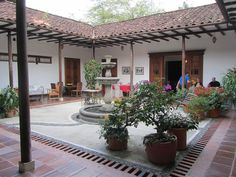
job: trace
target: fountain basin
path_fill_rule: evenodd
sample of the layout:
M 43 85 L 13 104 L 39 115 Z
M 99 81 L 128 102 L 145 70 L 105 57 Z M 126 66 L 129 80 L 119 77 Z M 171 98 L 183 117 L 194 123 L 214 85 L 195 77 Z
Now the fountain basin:
M 117 77 L 98 77 L 96 78 L 98 82 L 102 84 L 109 85 L 115 84 L 121 79 Z

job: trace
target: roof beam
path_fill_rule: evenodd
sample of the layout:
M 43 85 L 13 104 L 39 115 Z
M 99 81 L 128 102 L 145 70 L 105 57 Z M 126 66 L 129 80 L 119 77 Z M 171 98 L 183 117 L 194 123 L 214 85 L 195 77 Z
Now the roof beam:
M 170 41 L 169 40 L 163 37 L 149 33 L 146 34 L 153 37 L 157 37 L 155 38 L 159 39 L 166 41 Z
M 200 26 L 198 27 L 205 33 L 211 37 L 214 36 L 209 32 L 204 28 L 205 27 Z
M 163 32 L 158 32 L 163 35 L 165 35 L 162 37 L 169 37 L 176 40 L 180 40 L 178 38 L 170 35 Z
M 186 37 L 186 34 L 182 33 L 179 32 L 175 30 L 172 30 L 170 31 L 176 34 L 182 36 L 180 35 L 185 35 L 185 37 L 185 38 L 190 39 L 187 35 Z
M 219 30 L 222 35 L 225 35 L 225 31 L 224 33 L 218 24 L 216 24 L 215 27 Z
M 216 0 L 217 3 L 219 8 L 220 8 L 221 12 L 223 16 L 228 23 L 229 19 L 226 8 L 224 7 L 227 6 L 226 3 L 223 2 L 223 0 Z
M 15 24 L 9 23 L 8 24 L 0 25 L 0 29 L 3 28 L 5 28 L 13 25 Z
M 199 38 L 201 38 L 201 36 L 197 34 L 194 34 L 194 31 L 190 30 L 189 28 L 185 28 L 184 30 L 190 33 L 193 33 L 193 35 Z
M 231 1 L 233 2 L 228 2 L 222 3 L 226 6 L 236 5 L 236 1 Z M 222 0 L 216 0 L 217 2 L 220 1 L 222 2 Z

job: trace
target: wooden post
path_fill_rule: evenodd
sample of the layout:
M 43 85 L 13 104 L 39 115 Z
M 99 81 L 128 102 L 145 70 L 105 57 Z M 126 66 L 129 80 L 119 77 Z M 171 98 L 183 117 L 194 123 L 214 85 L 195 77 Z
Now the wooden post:
M 61 40 L 59 40 L 58 46 L 58 50 L 59 64 L 59 99 L 62 100 L 63 100 L 62 95 L 62 85 L 63 87 L 62 80 L 62 50 L 63 46 Z
M 16 3 L 16 18 L 17 40 L 17 54 L 18 63 L 17 61 L 18 67 L 18 75 L 19 97 L 19 108 L 20 130 L 20 140 L 21 156 L 21 160 L 19 163 L 19 172 L 23 173 L 23 172 L 35 170 L 34 169 L 35 166 L 34 161 L 31 161 L 31 137 L 30 122 L 29 99 L 29 89 L 28 72 L 27 49 L 27 38 L 26 25 L 25 4 L 25 0 L 17 0 Z
M 9 30 L 8 35 L 8 56 L 9 70 L 9 84 L 12 89 L 13 87 L 13 69 L 12 58 L 13 60 L 12 56 L 13 58 L 12 51 L 12 42 L 11 37 L 11 33 Z
M 130 88 L 131 94 L 134 89 L 133 86 L 133 75 L 134 61 L 134 54 L 133 45 L 133 41 L 130 42 L 131 52 L 131 57 L 130 72 Z
M 92 45 L 93 55 L 92 53 L 93 59 L 95 59 L 95 51 L 96 47 L 95 44 L 95 40 L 92 41 Z
M 186 55 L 185 40 L 185 36 L 182 36 L 182 89 L 186 88 L 185 87 L 185 63 Z

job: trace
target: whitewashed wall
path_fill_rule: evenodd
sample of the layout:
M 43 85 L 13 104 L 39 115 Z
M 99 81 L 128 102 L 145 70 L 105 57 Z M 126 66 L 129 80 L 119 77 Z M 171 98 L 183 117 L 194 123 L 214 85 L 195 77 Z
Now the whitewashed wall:
M 47 43 L 42 41 L 32 40 L 28 40 L 28 54 L 33 55 L 52 56 L 52 64 L 43 64 L 41 63 L 37 64 L 33 63 L 29 63 L 29 85 L 42 85 L 45 89 L 50 88 L 50 83 L 54 83 L 59 81 L 59 77 L 58 54 L 58 45 L 53 43 Z M 75 47 L 64 45 L 63 51 L 62 53 L 63 57 L 67 57 L 76 58 L 80 59 L 81 65 L 82 66 L 87 59 L 90 58 L 91 52 L 90 54 L 90 49 L 79 47 Z M 6 62 L 0 61 L 0 88 L 3 88 L 9 85 L 9 76 L 8 63 Z M 7 53 L 7 38 L 5 34 L 1 34 L 0 37 L 0 52 Z M 17 66 L 16 62 L 13 62 L 13 71 L 14 83 L 14 87 L 17 87 L 18 83 L 17 74 Z M 17 53 L 16 50 L 16 41 L 13 41 L 13 53 Z M 64 82 L 64 58 L 63 61 L 62 76 Z M 84 83 L 83 72 L 83 67 L 81 67 L 81 76 Z
M 227 36 L 223 36 L 219 33 L 214 34 L 217 39 L 216 43 L 213 43 L 211 37 L 205 34 L 202 34 L 200 39 L 191 35 L 190 39 L 186 39 L 186 50 L 205 50 L 203 68 L 203 84 L 206 86 L 214 75 L 217 79 L 217 80 L 221 81 L 223 75 L 227 70 L 229 68 L 236 66 L 236 34 L 233 32 L 226 32 Z M 144 75 L 134 75 L 134 83 L 135 83 L 141 80 L 149 80 L 149 57 L 148 53 L 158 52 L 162 52 L 181 51 L 182 47 L 182 41 L 180 37 L 179 40 L 170 39 L 170 41 L 154 42 L 151 43 L 137 44 L 134 45 L 134 57 L 135 55 L 134 67 L 144 67 Z M 129 83 L 129 75 L 122 75 L 121 68 L 123 66 L 130 66 L 131 54 L 130 45 L 125 45 L 123 52 L 120 47 L 114 47 L 100 48 L 96 50 L 96 58 L 103 58 L 104 55 L 109 54 L 113 55 L 113 57 L 118 59 L 118 78 L 119 76 L 122 83 Z
M 193 36 L 188 40 L 186 40 L 186 50 L 200 50 L 204 49 L 205 51 L 203 66 L 203 84 L 206 86 L 214 75 L 220 82 L 223 75 L 227 70 L 229 68 L 236 66 L 236 34 L 233 32 L 227 32 L 227 36 L 223 36 L 219 33 L 215 33 L 217 40 L 215 44 L 213 44 L 212 40 L 208 35 L 204 34 L 199 38 Z M 52 64 L 29 64 L 29 79 L 30 85 L 42 85 L 46 88 L 50 88 L 50 83 L 58 81 L 58 45 L 53 43 L 40 42 L 36 40 L 30 40 L 28 43 L 28 54 L 39 55 L 52 56 Z M 156 42 L 140 44 L 135 44 L 134 49 L 135 67 L 144 67 L 144 75 L 134 75 L 134 83 L 135 83 L 141 80 L 149 80 L 149 57 L 148 53 L 159 52 L 181 51 L 182 46 L 181 37 L 179 41 L 172 39 L 169 41 Z M 96 57 L 99 62 L 104 55 L 111 54 L 113 57 L 118 59 L 118 76 L 122 83 L 129 83 L 129 75 L 122 75 L 121 66 L 130 66 L 130 57 L 131 59 L 130 45 L 125 45 L 123 52 L 120 47 L 96 48 Z M 85 86 L 85 82 L 83 76 L 83 64 L 91 58 L 92 50 L 84 48 L 65 45 L 63 51 L 63 56 L 77 58 L 81 59 L 81 78 Z M 8 76 L 8 63 L 0 61 L 0 88 L 6 87 L 9 83 Z M 0 34 L 0 52 L 7 52 L 7 39 L 6 35 Z M 17 69 L 15 61 L 13 66 L 14 70 L 14 84 L 17 88 Z M 16 43 L 14 40 L 13 45 L 13 52 L 16 53 Z M 64 59 L 63 61 L 63 79 L 64 82 Z

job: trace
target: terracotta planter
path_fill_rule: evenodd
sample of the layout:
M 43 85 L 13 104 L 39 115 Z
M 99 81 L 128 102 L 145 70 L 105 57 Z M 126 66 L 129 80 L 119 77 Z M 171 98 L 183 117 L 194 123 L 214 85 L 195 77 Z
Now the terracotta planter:
M 183 106 L 183 110 L 185 113 L 189 113 L 189 109 L 187 104 L 186 104 L 184 105 Z
M 109 138 L 107 141 L 108 145 L 108 149 L 115 151 L 127 150 L 125 149 L 127 149 L 127 145 L 128 141 L 127 139 L 122 141 L 119 140 L 115 138 Z
M 185 128 L 174 128 L 168 131 L 171 135 L 172 134 L 175 135 L 177 138 L 177 150 L 185 150 L 187 146 L 186 147 L 187 135 L 187 129 Z
M 9 111 L 8 111 L 5 113 L 7 118 L 15 117 L 16 115 L 16 110 L 11 110 Z
M 221 112 L 219 108 L 214 109 L 208 111 L 208 116 L 212 118 L 216 118 L 221 116 L 220 115 Z
M 175 160 L 176 154 L 177 142 L 176 140 L 172 142 L 169 142 L 159 143 L 148 145 L 146 145 L 146 149 L 145 150 L 147 154 L 148 160 L 155 164 L 162 165 L 166 165 L 174 162 Z
M 206 116 L 205 112 L 201 112 L 203 111 L 199 112 L 196 113 L 199 120 L 202 120 L 207 117 Z

